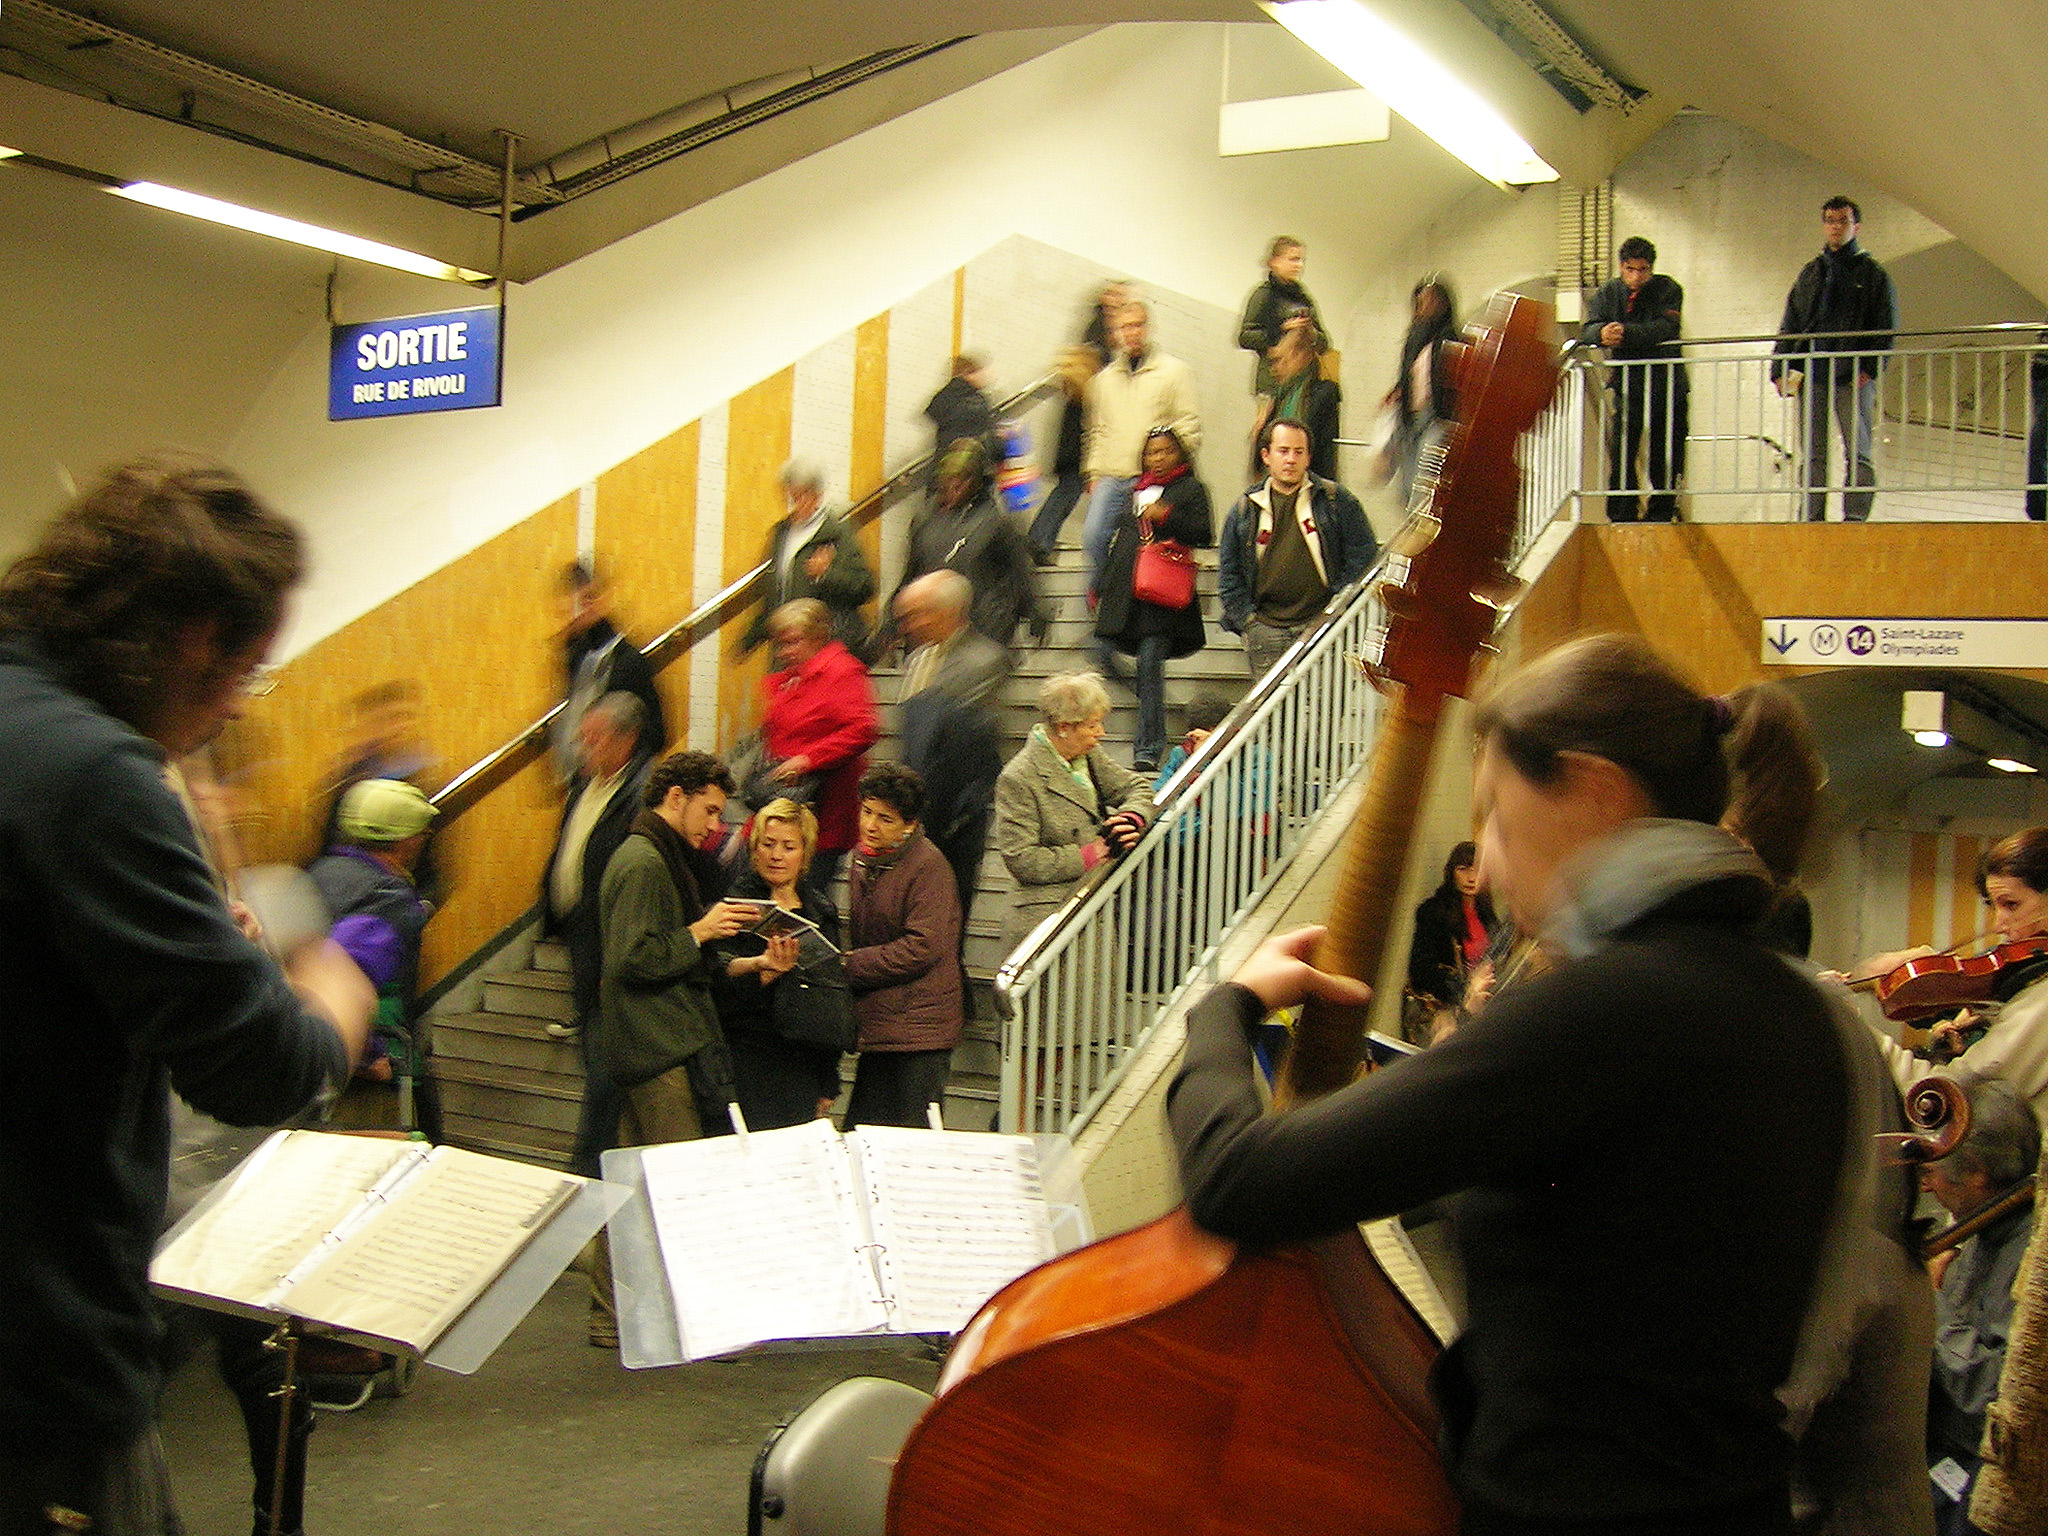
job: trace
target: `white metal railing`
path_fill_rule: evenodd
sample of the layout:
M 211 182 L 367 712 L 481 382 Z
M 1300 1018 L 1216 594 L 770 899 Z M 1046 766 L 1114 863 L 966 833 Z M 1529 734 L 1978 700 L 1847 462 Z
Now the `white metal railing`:
M 1569 354 L 1570 374 L 1595 373 L 1610 387 L 1585 389 L 1593 448 L 1583 491 L 1623 516 L 1610 468 L 1616 456 L 1615 426 L 1628 399 L 1642 439 L 1631 501 L 1655 494 L 1659 462 L 1682 466 L 1675 479 L 1689 518 L 1700 521 L 1787 520 L 1874 516 L 1882 520 L 2016 520 L 2026 516 L 2029 491 L 2040 501 L 2048 486 L 2040 460 L 2048 360 L 2039 325 L 2015 323 L 1938 332 L 1844 333 L 1788 338 L 1758 335 L 1686 340 L 1682 365 L 1690 385 L 1683 411 L 1673 405 L 1672 364 L 1652 360 L 1602 361 L 1598 350 L 1579 346 Z
M 1132 853 L 1093 875 L 1010 956 L 996 976 L 995 995 L 1004 1019 L 1000 1121 L 1006 1132 L 1075 1132 L 1107 1098 L 1155 1026 L 1188 990 L 1215 982 L 1220 943 L 1282 875 L 1320 811 L 1365 769 L 1378 726 L 1381 698 L 1367 680 L 1359 658 L 1375 653 L 1382 618 L 1377 563 L 1360 582 L 1338 596 L 1161 793 L 1156 821 Z M 1583 423 L 1583 378 L 1568 377 L 1556 400 L 1522 442 L 1523 480 L 1515 546 L 1517 556 L 1559 512 L 1572 509 L 1582 461 L 1570 437 Z

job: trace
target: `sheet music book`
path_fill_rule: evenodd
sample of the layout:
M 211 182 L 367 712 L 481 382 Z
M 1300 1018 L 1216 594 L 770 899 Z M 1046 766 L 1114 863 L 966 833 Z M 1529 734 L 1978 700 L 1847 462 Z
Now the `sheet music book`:
M 296 1318 L 370 1346 L 423 1357 L 590 1181 L 448 1146 L 295 1130 L 276 1133 L 164 1239 L 150 1268 L 151 1286 L 160 1294 L 209 1308 L 262 1318 Z
M 784 908 L 772 901 L 752 898 L 728 898 L 728 904 L 752 908 L 755 914 L 748 924 L 748 930 L 766 939 L 789 935 L 795 936 L 798 942 L 798 966 L 807 968 L 839 956 L 841 951 L 827 939 L 817 925 L 797 913 Z
M 798 1127 L 634 1150 L 645 1182 L 658 1258 L 673 1302 L 682 1359 L 702 1360 L 768 1341 L 896 1333 L 956 1332 L 996 1290 L 1056 1252 L 1033 1141 L 1028 1137 L 865 1126 L 842 1137 L 822 1118 Z

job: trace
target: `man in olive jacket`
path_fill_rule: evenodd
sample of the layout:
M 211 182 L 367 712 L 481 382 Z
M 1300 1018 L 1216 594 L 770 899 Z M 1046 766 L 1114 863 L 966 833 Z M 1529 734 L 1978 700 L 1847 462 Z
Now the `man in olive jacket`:
M 722 814 L 733 783 L 728 769 L 708 752 L 680 751 L 662 760 L 648 776 L 642 813 L 605 868 L 598 902 L 603 951 L 597 1038 L 590 1052 L 591 1070 L 607 1072 L 623 1096 L 617 1146 L 634 1147 L 697 1139 L 720 1122 L 734 1096 L 730 1066 L 712 995 L 706 949 L 713 941 L 738 934 L 750 913 L 744 905 L 706 901 L 690 856 Z M 600 1242 L 592 1272 L 591 1343 L 603 1348 L 618 1344 L 608 1248 Z
M 868 665 L 874 661 L 869 624 L 860 611 L 876 594 L 876 583 L 851 524 L 842 515 L 824 510 L 824 473 L 805 461 L 791 460 L 780 473 L 790 512 L 770 529 L 760 561 L 769 567 L 761 583 L 761 602 L 739 642 L 736 655 L 743 659 L 770 638 L 770 617 L 790 601 L 808 598 L 823 602 L 831 615 L 831 634 Z

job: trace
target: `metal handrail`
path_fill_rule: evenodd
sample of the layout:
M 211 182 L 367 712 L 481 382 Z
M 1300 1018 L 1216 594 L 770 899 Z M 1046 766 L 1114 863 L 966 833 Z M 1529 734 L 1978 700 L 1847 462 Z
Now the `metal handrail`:
M 2003 335 L 2027 333 L 2037 336 L 2048 331 L 2048 320 L 2024 322 L 1999 322 L 1969 326 L 1923 329 L 1864 330 L 1786 333 L 1781 332 L 1705 337 L 1681 336 L 1676 343 L 1681 347 L 1763 343 L 1788 338 L 1803 340 L 1853 339 L 1882 337 L 1911 339 L 1976 335 Z M 1576 335 L 1588 322 L 1579 322 L 1567 328 L 1572 334 L 1567 340 L 1576 340 Z M 1593 345 L 1579 342 L 1581 348 Z
M 439 811 L 438 825 L 443 828 L 535 761 L 547 750 L 553 725 L 565 706 L 559 703 L 501 745 L 453 777 L 429 798 Z M 752 602 L 771 565 L 763 561 L 727 585 L 641 649 L 652 670 L 658 671 L 716 632 Z M 843 516 L 857 528 L 876 519 L 887 505 L 926 476 L 936 454 L 927 454 L 907 465 L 850 506 Z M 998 414 L 1009 415 L 1038 403 L 1059 386 L 1059 375 L 1049 373 L 997 405 Z
M 1365 767 L 1379 706 L 1358 664 L 1377 642 L 1378 584 L 1389 561 L 1384 553 L 1362 579 L 1337 595 L 1162 789 L 1152 824 L 1130 854 L 1092 870 L 1001 964 L 993 991 L 1004 1024 L 1003 1083 L 999 1109 L 1004 1129 L 1076 1132 L 1115 1090 L 1151 1031 L 1215 965 L 1222 935 L 1272 887 L 1297 852 L 1307 823 Z M 1576 447 L 1585 399 L 1584 373 L 1564 379 L 1555 400 L 1522 441 L 1522 483 L 1511 558 L 1518 562 L 1539 546 L 1545 528 L 1577 508 L 1583 469 Z

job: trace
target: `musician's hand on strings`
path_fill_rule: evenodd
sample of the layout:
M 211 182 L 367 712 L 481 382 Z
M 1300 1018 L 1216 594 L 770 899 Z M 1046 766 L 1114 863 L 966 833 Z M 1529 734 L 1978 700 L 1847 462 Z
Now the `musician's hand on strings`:
M 1930 1027 L 1926 1050 L 1935 1060 L 1952 1060 L 1963 1053 L 1970 1043 L 1965 1037 L 1967 1032 L 1977 1027 L 1982 1021 L 1972 1009 L 1964 1008 L 1953 1017 L 1936 1023 Z
M 1268 1012 L 1300 1004 L 1312 997 L 1343 1005 L 1364 1006 L 1372 996 L 1371 988 L 1359 980 L 1317 970 L 1308 960 L 1327 930 L 1319 924 L 1267 939 L 1244 963 L 1231 980 L 1257 995 Z
M 1470 975 L 1463 997 L 1461 1006 L 1468 1015 L 1475 1015 L 1482 1010 L 1493 994 L 1497 983 L 1495 968 L 1491 960 L 1482 960 Z

